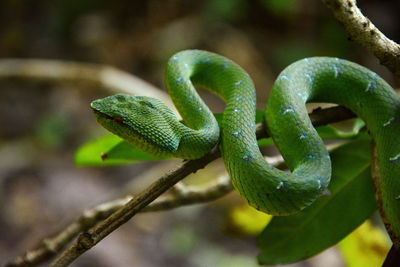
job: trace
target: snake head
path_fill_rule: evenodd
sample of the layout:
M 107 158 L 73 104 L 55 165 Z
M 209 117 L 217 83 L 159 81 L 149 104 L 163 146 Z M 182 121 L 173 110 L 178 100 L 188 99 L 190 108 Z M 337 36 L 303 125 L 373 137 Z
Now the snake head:
M 123 94 L 118 94 L 93 101 L 90 105 L 94 112 L 99 123 L 104 127 L 113 133 L 119 136 L 136 147 L 150 153 L 158 155 L 169 155 L 177 150 L 179 145 L 179 135 L 174 130 L 174 126 L 178 120 L 177 118 L 167 106 L 159 100 L 153 98 L 142 96 L 131 96 Z

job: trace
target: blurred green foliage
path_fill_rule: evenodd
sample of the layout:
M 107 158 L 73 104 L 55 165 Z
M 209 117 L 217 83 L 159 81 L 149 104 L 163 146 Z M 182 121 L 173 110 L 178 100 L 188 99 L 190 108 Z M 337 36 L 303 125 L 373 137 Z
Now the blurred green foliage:
M 45 116 L 41 118 L 41 120 L 37 122 L 35 129 L 35 133 L 38 141 L 41 144 L 45 147 L 50 148 L 56 148 L 60 146 L 65 142 L 67 137 L 69 133 L 70 126 L 67 119 L 63 116 L 54 116 L 48 115 L 50 116 Z
M 297 0 L 261 0 L 261 1 L 266 8 L 272 11 L 275 15 L 284 16 L 289 14 L 294 11 L 298 2 Z

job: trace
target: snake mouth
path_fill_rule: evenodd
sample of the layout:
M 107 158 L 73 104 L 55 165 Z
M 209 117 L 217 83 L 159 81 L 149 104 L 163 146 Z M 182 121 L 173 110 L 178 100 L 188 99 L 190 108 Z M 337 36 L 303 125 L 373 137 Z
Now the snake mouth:
M 91 107 L 97 119 L 101 125 L 105 126 L 100 120 L 102 119 L 107 121 L 109 122 L 116 123 L 121 127 L 127 128 L 131 133 L 137 136 L 142 139 L 146 140 L 147 142 L 151 143 L 151 140 L 147 140 L 147 138 L 139 132 L 133 127 L 128 124 L 124 123 L 122 117 L 118 116 L 111 116 L 98 110 L 91 105 Z M 122 137 L 120 134 L 114 133 L 120 136 L 121 138 L 125 139 L 125 137 Z M 110 131 L 112 131 L 113 132 L 111 128 Z
M 111 120 L 117 123 L 119 123 L 126 127 L 127 127 L 133 131 L 136 132 L 133 128 L 123 122 L 122 118 L 118 116 L 113 117 L 102 112 L 98 110 L 92 106 L 91 107 L 91 108 L 95 114 L 97 116 L 95 117 L 100 117 L 107 120 Z

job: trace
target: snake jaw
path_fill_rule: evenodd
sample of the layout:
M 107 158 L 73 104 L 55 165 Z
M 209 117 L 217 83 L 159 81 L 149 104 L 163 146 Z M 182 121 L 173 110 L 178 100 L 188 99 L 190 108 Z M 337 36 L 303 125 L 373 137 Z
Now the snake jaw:
M 180 136 L 172 129 L 171 124 L 175 118 L 172 112 L 159 100 L 147 97 L 132 96 L 121 94 L 115 95 L 93 101 L 90 106 L 94 112 L 98 122 L 104 127 L 113 133 L 119 136 L 135 146 L 153 154 L 160 155 L 172 155 L 179 148 Z

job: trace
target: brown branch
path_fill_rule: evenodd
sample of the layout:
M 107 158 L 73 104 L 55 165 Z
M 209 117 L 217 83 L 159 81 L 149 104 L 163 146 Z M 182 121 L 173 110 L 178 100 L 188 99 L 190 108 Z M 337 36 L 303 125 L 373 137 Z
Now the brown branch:
M 219 150 L 215 148 L 208 154 L 200 159 L 187 161 L 183 162 L 179 167 L 163 176 L 154 182 L 146 189 L 134 197 L 126 204 L 111 215 L 106 219 L 93 228 L 85 232 L 81 233 L 71 247 L 58 257 L 50 266 L 67 266 L 78 257 L 86 251 L 90 249 L 105 237 L 127 221 L 137 213 L 144 208 L 159 196 L 173 186 L 178 182 L 190 174 L 195 172 L 200 169 L 204 168 L 207 164 L 220 156 Z
M 360 10 L 357 6 L 355 0 L 321 0 L 327 7 L 331 9 L 337 20 L 341 22 L 344 26 L 351 39 L 355 41 L 360 45 L 365 47 L 377 57 L 382 65 L 386 66 L 391 72 L 395 74 L 397 78 L 400 78 L 400 45 L 387 37 L 366 17 L 362 14 Z

